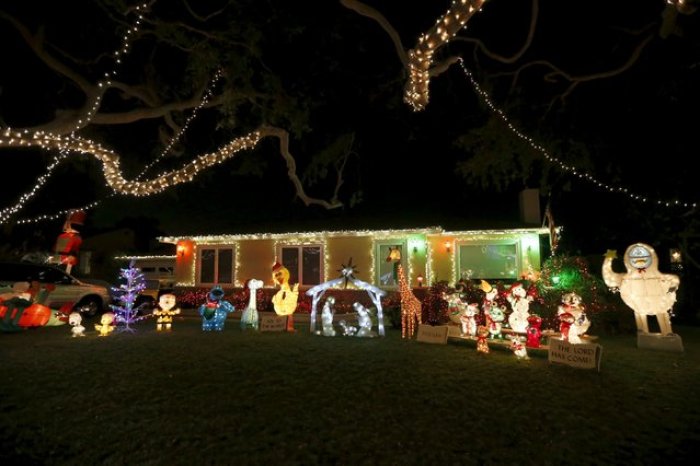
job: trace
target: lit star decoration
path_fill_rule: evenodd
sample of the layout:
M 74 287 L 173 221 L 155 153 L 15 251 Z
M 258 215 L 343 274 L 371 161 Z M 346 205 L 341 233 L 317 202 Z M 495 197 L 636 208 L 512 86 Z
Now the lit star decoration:
M 630 199 L 665 207 L 674 207 L 695 208 L 698 202 L 690 202 L 678 200 L 664 200 L 660 199 L 654 200 L 647 196 L 631 192 L 628 188 L 620 186 L 614 186 L 600 181 L 592 175 L 582 171 L 571 165 L 565 163 L 556 157 L 552 155 L 542 146 L 516 128 L 501 109 L 497 108 L 489 96 L 479 85 L 474 78 L 472 74 L 466 67 L 462 59 L 458 62 L 477 93 L 492 112 L 496 114 L 504 123 L 511 132 L 541 154 L 549 162 L 556 166 L 561 170 L 572 174 L 580 179 L 587 181 L 602 189 L 612 193 L 621 193 L 627 195 Z
M 45 173 L 38 178 L 34 187 L 28 192 L 22 195 L 15 205 L 7 207 L 0 211 L 0 224 L 5 223 L 11 216 L 19 211 L 28 200 L 35 196 L 53 174 L 55 168 L 68 156 L 67 149 L 58 147 L 59 151 L 47 168 Z M 133 27 L 129 27 L 122 38 L 121 47 L 113 53 L 115 64 L 111 72 L 106 72 L 103 80 L 97 83 L 97 87 L 101 89 L 108 87 L 112 84 L 111 81 L 117 74 L 117 67 L 121 62 L 121 57 L 127 54 L 130 48 L 130 42 L 133 37 L 140 27 L 141 22 L 144 18 L 141 12 L 146 10 L 148 4 L 144 3 L 135 7 L 135 11 L 138 13 L 135 21 Z M 97 112 L 101 104 L 103 93 L 96 92 L 92 104 L 84 117 L 79 119 L 71 131 L 71 136 L 76 131 L 88 125 Z M 51 218 L 58 218 L 66 214 L 69 210 L 58 213 Z M 12 131 L 8 129 L 5 132 L 4 138 L 12 135 Z M 28 132 L 24 132 L 26 137 Z M 84 207 L 79 210 L 85 210 Z
M 482 6 L 485 0 L 454 0 L 446 13 L 438 19 L 435 25 L 430 30 L 419 37 L 417 47 L 408 51 L 408 61 L 409 77 L 404 94 L 404 101 L 412 106 L 415 111 L 423 110 L 429 101 L 429 92 L 430 70 L 433 64 L 433 56 L 436 50 L 447 43 L 465 26 L 467 22 Z
M 342 268 L 337 271 L 341 272 L 341 276 L 344 277 L 344 283 L 343 288 L 347 288 L 347 284 L 349 280 L 355 280 L 354 274 L 358 272 L 355 265 L 352 264 L 352 258 L 350 256 L 347 267 L 345 264 L 341 264 Z

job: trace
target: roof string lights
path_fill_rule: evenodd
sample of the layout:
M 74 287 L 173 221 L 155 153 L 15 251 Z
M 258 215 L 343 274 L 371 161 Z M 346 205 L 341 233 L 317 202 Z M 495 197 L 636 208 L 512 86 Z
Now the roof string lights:
M 502 120 L 510 131 L 544 156 L 547 161 L 557 166 L 564 172 L 568 172 L 581 179 L 589 182 L 598 187 L 613 193 L 621 193 L 634 200 L 659 206 L 666 207 L 676 207 L 693 208 L 697 207 L 697 202 L 691 202 L 683 201 L 678 199 L 674 200 L 653 199 L 647 196 L 631 192 L 628 188 L 620 186 L 614 186 L 600 181 L 592 175 L 582 171 L 571 165 L 565 163 L 556 157 L 550 154 L 544 147 L 540 145 L 531 138 L 520 131 L 513 125 L 503 111 L 496 107 L 487 93 L 483 91 L 470 72 L 464 64 L 463 60 L 459 58 L 459 63 L 461 67 L 477 93 L 488 107 L 493 112 Z
M 6 223 L 12 215 L 20 211 L 26 202 L 33 198 L 51 177 L 56 167 L 68 156 L 67 149 L 59 148 L 59 154 L 55 156 L 43 175 L 38 178 L 33 188 L 23 194 L 15 204 L 0 210 L 0 224 Z M 133 27 L 128 28 L 122 37 L 121 47 L 113 53 L 115 63 L 112 71 L 104 74 L 104 79 L 96 84 L 100 89 L 111 85 L 111 79 L 117 74 L 117 67 L 121 64 L 122 56 L 126 55 L 130 48 L 130 43 L 133 37 L 138 30 L 144 18 L 142 12 L 146 10 L 148 4 L 144 3 L 135 7 L 137 14 Z M 101 104 L 103 93 L 101 92 L 96 95 L 92 104 L 84 117 L 79 119 L 70 132 L 72 138 L 74 132 L 86 126 L 93 119 Z M 70 209 L 54 215 L 45 215 L 37 218 L 35 221 L 58 217 L 76 209 Z M 25 130 L 21 137 L 29 137 L 29 133 Z M 4 134 L 12 134 L 11 129 L 7 129 Z M 17 222 L 21 224 L 30 222 Z M 11 140 L 9 145 L 13 145 Z
M 451 5 L 447 12 L 437 20 L 436 24 L 427 32 L 421 35 L 415 48 L 408 51 L 408 64 L 409 78 L 404 90 L 404 101 L 412 106 L 415 112 L 423 110 L 429 101 L 429 92 L 430 70 L 433 64 L 433 56 L 436 50 L 450 41 L 466 24 L 473 15 L 480 10 L 485 0 L 453 0 Z

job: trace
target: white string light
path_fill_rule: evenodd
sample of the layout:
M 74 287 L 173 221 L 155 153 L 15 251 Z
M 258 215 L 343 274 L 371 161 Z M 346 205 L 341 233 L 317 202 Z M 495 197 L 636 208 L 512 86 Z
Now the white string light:
M 59 153 L 48 166 L 45 173 L 40 176 L 32 189 L 22 195 L 15 205 L 9 206 L 0 211 L 0 224 L 6 223 L 12 215 L 20 211 L 27 201 L 34 197 L 50 178 L 54 172 L 54 170 L 61 162 L 67 158 L 68 154 L 65 149 L 59 149 Z M 113 53 L 115 61 L 113 70 L 104 74 L 105 79 L 97 83 L 99 88 L 111 85 L 111 79 L 116 76 L 117 66 L 121 64 L 121 57 L 127 54 L 129 50 L 132 37 L 139 29 L 141 22 L 144 18 L 140 11 L 147 9 L 147 3 L 143 3 L 135 8 L 138 14 L 133 27 L 128 28 L 126 32 L 122 37 L 121 47 Z M 73 133 L 85 126 L 93 119 L 100 106 L 103 95 L 103 93 L 99 93 L 95 98 L 94 102 L 83 118 L 80 118 L 69 133 L 73 136 Z M 49 217 L 58 218 L 59 214 L 39 216 L 35 221 L 48 219 Z M 77 209 L 70 209 L 60 212 L 64 214 Z M 29 223 L 32 221 L 20 221 L 19 223 Z M 29 135 L 26 130 L 24 135 Z
M 167 188 L 178 184 L 191 181 L 201 170 L 226 161 L 241 150 L 252 148 L 257 144 L 262 136 L 262 130 L 253 131 L 247 135 L 233 139 L 227 144 L 215 152 L 200 155 L 194 160 L 179 169 L 161 173 L 153 179 L 146 181 L 129 181 L 124 178 L 120 168 L 120 157 L 114 152 L 92 141 L 76 137 L 72 135 L 67 137 L 45 132 L 36 132 L 31 137 L 27 137 L 22 133 L 13 133 L 8 128 L 0 136 L 0 145 L 26 147 L 39 147 L 45 150 L 56 149 L 92 155 L 103 163 L 103 172 L 108 186 L 118 193 L 135 196 L 147 196 L 161 192 Z
M 150 168 L 167 155 L 175 144 L 187 130 L 190 124 L 197 115 L 199 110 L 200 110 L 210 101 L 213 96 L 213 88 L 223 75 L 223 69 L 218 69 L 214 75 L 205 92 L 199 104 L 194 109 L 191 115 L 186 119 L 185 123 L 178 133 L 174 135 L 166 146 L 156 158 L 142 170 L 136 178 L 136 180 L 140 180 Z
M 404 101 L 412 106 L 415 111 L 423 110 L 428 103 L 429 93 L 430 70 L 433 64 L 433 56 L 436 50 L 447 43 L 465 26 L 467 22 L 482 6 L 485 0 L 453 0 L 451 5 L 447 12 L 437 20 L 435 25 L 427 32 L 421 35 L 415 48 L 408 51 L 408 63 L 409 77 L 404 94 Z
M 209 102 L 213 95 L 213 88 L 223 75 L 223 69 L 218 69 L 207 88 L 200 103 L 195 108 L 193 112 L 187 119 L 183 126 L 177 134 L 173 136 L 162 152 L 148 165 L 139 174 L 135 179 L 138 181 L 144 176 L 148 169 L 154 165 L 167 155 L 174 145 L 182 136 L 187 130 L 199 111 Z M 62 210 L 53 214 L 45 214 L 29 219 L 22 219 L 15 222 L 19 224 L 37 223 L 41 221 L 52 220 L 61 218 L 71 212 L 79 210 L 88 210 L 97 207 L 102 201 L 98 200 L 80 207 Z M 108 197 L 113 197 L 117 193 L 113 193 Z
M 465 65 L 461 57 L 458 62 L 477 93 L 488 107 L 502 120 L 510 131 L 537 151 L 542 154 L 547 161 L 557 166 L 562 170 L 591 183 L 598 187 L 606 190 L 612 193 L 621 193 L 634 200 L 659 206 L 668 207 L 674 207 L 695 208 L 698 202 L 689 202 L 678 200 L 655 200 L 643 195 L 631 192 L 628 188 L 620 186 L 612 186 L 601 181 L 592 175 L 564 162 L 552 155 L 542 146 L 534 141 L 531 137 L 527 136 L 517 129 L 509 120 L 502 110 L 497 108 L 486 92 L 481 88 Z

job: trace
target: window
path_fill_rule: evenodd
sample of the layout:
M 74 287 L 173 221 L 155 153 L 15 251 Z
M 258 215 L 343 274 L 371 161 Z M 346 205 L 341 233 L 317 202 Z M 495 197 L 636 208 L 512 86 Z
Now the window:
M 459 244 L 458 248 L 457 273 L 457 278 L 469 279 L 473 278 L 484 279 L 516 279 L 520 269 L 519 265 L 518 242 L 500 242 L 502 243 Z
M 220 248 L 208 248 L 200 249 L 199 254 L 199 284 L 233 284 L 234 250 L 230 247 L 222 247 Z
M 398 265 L 401 264 L 406 275 L 406 279 L 409 280 L 406 262 L 406 241 L 395 241 L 383 240 L 376 242 L 375 257 L 375 269 L 376 273 L 375 282 L 378 286 L 387 287 L 398 287 Z
M 280 248 L 280 255 L 282 264 L 290 271 L 290 277 L 289 281 L 291 285 L 298 283 L 302 286 L 311 286 L 320 284 L 323 279 L 323 245 L 306 245 L 302 246 L 290 245 L 285 245 Z

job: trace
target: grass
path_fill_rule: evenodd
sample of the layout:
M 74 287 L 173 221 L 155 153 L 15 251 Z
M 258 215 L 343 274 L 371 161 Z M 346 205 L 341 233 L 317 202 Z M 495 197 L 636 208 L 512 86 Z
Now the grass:
M 385 338 L 323 337 L 310 334 L 300 323 L 296 334 L 242 332 L 233 320 L 222 333 L 201 332 L 199 319 L 188 318 L 175 321 L 172 333 L 156 333 L 153 322 L 137 323 L 136 332 L 97 337 L 93 329 L 85 338 L 72 338 L 68 327 L 45 327 L 14 334 L 0 334 L 0 464 L 549 464 L 659 464 L 689 462 L 699 453 L 700 327 L 675 328 L 684 339 L 685 353 L 671 353 L 637 349 L 633 334 L 598 339 L 604 348 L 601 372 L 550 365 L 542 352 L 520 362 L 507 350 L 493 349 L 489 355 L 478 354 L 471 342 L 434 345 L 402 340 L 399 330 L 388 328 Z

